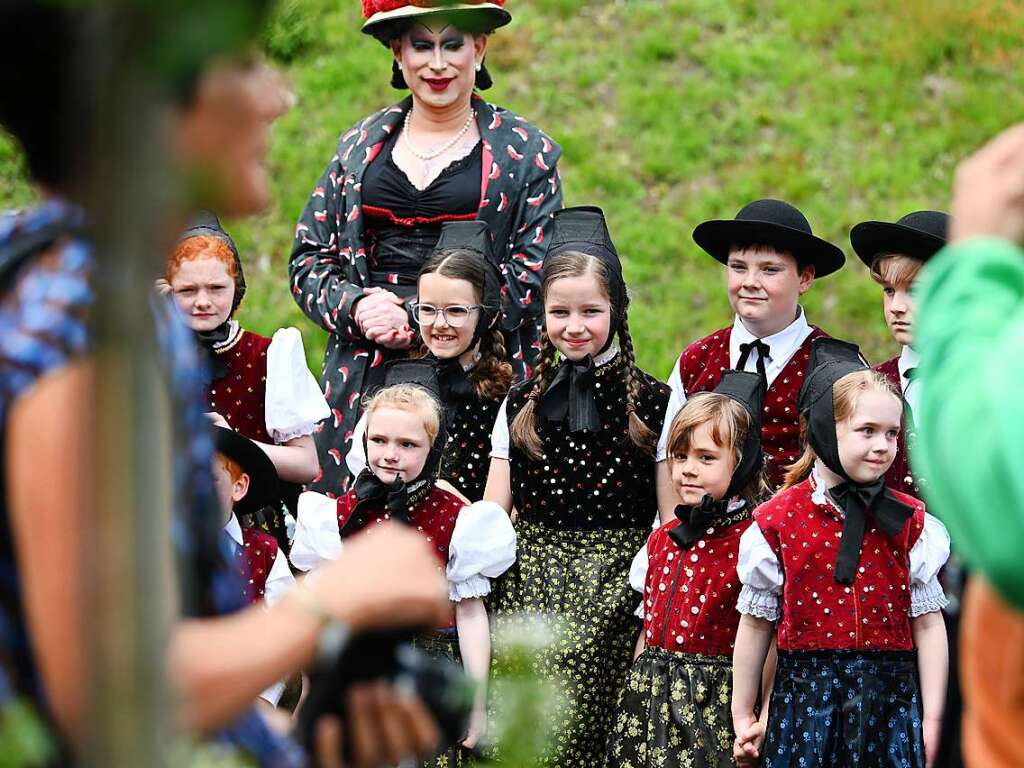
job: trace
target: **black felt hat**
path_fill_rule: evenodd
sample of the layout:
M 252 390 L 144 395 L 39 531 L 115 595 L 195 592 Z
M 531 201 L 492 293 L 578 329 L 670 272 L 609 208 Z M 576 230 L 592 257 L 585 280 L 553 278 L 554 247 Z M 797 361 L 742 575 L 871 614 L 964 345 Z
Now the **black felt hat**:
M 826 240 L 814 236 L 806 217 L 795 207 L 783 201 L 772 199 L 761 199 L 745 205 L 732 220 L 709 220 L 698 225 L 693 232 L 693 240 L 715 259 L 726 265 L 730 253 L 734 248 L 755 245 L 764 245 L 792 253 L 799 263 L 813 265 L 816 277 L 823 277 L 839 270 L 845 264 L 845 257 L 841 249 Z
M 729 499 L 741 492 L 751 479 L 763 467 L 763 451 L 761 443 L 761 416 L 766 388 L 766 380 L 758 373 L 729 370 L 723 373 L 719 383 L 713 391 L 733 399 L 746 409 L 750 418 L 750 426 L 741 449 L 741 455 L 724 498 Z
M 254 514 L 265 507 L 275 503 L 280 497 L 278 476 L 272 461 L 256 443 L 231 429 L 215 426 L 214 430 L 215 448 L 217 452 L 237 463 L 249 477 L 249 486 L 246 495 L 234 505 L 234 511 L 239 515 Z
M 494 252 L 490 230 L 486 222 L 479 220 L 446 222 L 442 226 L 440 236 L 433 250 L 432 255 L 448 250 L 462 250 L 478 254 L 483 262 L 484 283 L 481 301 L 483 308 L 483 322 L 478 322 L 474 331 L 473 343 L 479 340 L 487 330 L 493 327 L 501 313 L 501 293 L 502 281 L 500 265 Z
M 440 389 L 434 361 L 428 358 L 418 358 L 414 359 L 401 359 L 392 361 L 386 364 L 385 369 L 384 387 L 388 387 L 403 384 L 414 384 L 421 387 L 440 401 Z
M 878 256 L 893 254 L 906 255 L 925 262 L 946 245 L 950 219 L 949 214 L 937 211 L 925 210 L 907 214 L 894 223 L 879 221 L 868 221 L 859 223 L 852 228 L 850 235 L 852 245 L 859 258 L 870 269 Z
M 232 313 L 236 310 L 245 294 L 246 290 L 246 283 L 238 250 L 233 240 L 221 226 L 218 218 L 213 212 L 206 210 L 200 210 L 194 214 L 188 225 L 179 238 L 179 243 L 193 237 L 204 236 L 216 237 L 226 243 L 232 254 L 236 270 L 235 287 L 232 309 Z

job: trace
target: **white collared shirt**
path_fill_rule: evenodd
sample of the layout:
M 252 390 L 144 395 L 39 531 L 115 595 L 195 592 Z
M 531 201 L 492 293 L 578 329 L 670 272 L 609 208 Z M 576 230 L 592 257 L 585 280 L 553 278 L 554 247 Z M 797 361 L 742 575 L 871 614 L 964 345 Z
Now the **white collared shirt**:
M 919 354 L 909 346 L 903 346 L 898 362 L 898 368 L 900 376 L 900 383 L 904 398 L 910 408 L 912 414 L 917 414 L 920 401 L 920 391 L 921 385 L 919 381 L 912 381 L 906 377 L 906 370 L 918 367 L 920 360 Z
M 772 385 L 779 374 L 813 331 L 812 327 L 808 324 L 802 307 L 798 307 L 798 315 L 792 323 L 777 333 L 760 339 L 770 350 L 764 362 L 768 388 Z M 666 457 L 668 437 L 672 421 L 685 404 L 687 397 L 680 373 L 680 366 L 678 360 L 668 380 L 671 392 L 657 449 L 657 461 L 663 461 Z M 741 356 L 740 345 L 749 343 L 759 338 L 748 330 L 737 314 L 730 334 L 730 367 L 735 368 Z M 757 364 L 760 353 L 753 349 L 745 362 L 744 371 L 757 372 Z

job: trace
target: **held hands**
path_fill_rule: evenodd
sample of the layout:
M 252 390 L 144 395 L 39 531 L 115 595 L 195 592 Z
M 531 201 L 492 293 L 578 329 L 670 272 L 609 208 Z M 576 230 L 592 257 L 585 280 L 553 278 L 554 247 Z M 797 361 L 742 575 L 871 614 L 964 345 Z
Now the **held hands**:
M 979 236 L 993 236 L 1024 245 L 1024 124 L 1019 124 L 1002 133 L 983 148 L 962 162 L 957 171 L 953 194 L 950 240 L 957 241 Z
M 736 731 L 737 735 L 733 747 L 733 756 L 739 768 L 753 768 L 759 764 L 761 750 L 765 736 L 765 724 L 750 716 L 736 723 Z
M 408 324 L 408 318 L 404 305 L 404 300 L 387 290 L 377 287 L 372 287 L 364 290 L 364 295 L 356 304 L 353 317 L 363 335 L 370 341 L 390 349 L 407 349 L 412 343 L 416 335 Z

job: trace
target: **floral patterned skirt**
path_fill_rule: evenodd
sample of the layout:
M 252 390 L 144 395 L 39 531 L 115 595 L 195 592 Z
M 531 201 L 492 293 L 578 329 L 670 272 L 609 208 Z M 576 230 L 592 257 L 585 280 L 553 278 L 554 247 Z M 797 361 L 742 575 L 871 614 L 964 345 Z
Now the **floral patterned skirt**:
M 628 583 L 628 569 L 634 555 L 645 543 L 650 529 L 563 530 L 521 521 L 517 523 L 517 561 L 496 584 L 494 599 L 498 644 L 504 631 L 530 631 L 539 619 L 547 624 L 553 640 L 533 661 L 536 676 L 555 683 L 562 694 L 550 724 L 553 728 L 552 742 L 538 765 L 572 768 L 600 766 L 604 763 L 616 697 L 623 685 L 640 627 L 632 613 L 639 599 Z M 494 704 L 500 718 L 500 701 Z
M 647 648 L 635 661 L 619 697 L 614 726 L 608 749 L 608 766 L 618 768 L 729 768 L 734 765 L 732 754 L 734 735 L 731 721 L 732 663 L 728 656 L 707 656 L 679 653 L 659 648 Z
M 781 652 L 769 708 L 768 730 L 762 754 L 766 768 L 788 768 L 792 766 L 847 766 L 861 768 L 921 768 L 925 765 L 922 735 L 922 713 L 914 652 L 855 652 L 849 651 Z

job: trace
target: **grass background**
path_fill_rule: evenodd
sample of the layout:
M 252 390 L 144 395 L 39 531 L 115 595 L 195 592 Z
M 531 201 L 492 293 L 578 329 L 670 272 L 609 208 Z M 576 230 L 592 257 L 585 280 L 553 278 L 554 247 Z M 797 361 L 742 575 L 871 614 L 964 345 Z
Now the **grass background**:
M 946 209 L 955 163 L 1003 127 L 1024 118 L 1024 4 L 1011 0 L 507 0 L 514 22 L 491 37 L 488 64 L 497 84 L 485 96 L 536 123 L 562 144 L 566 205 L 593 203 L 605 208 L 633 296 L 631 318 L 640 364 L 663 378 L 684 344 L 731 321 L 722 268 L 694 245 L 689 233 L 702 219 L 733 216 L 750 199 L 769 196 L 787 199 L 805 211 L 815 231 L 851 252 L 847 231 L 858 220 L 891 219 L 924 207 Z M 389 87 L 390 54 L 359 30 L 361 5 L 353 0 L 282 0 L 266 33 L 265 46 L 291 79 L 299 104 L 274 127 L 271 156 L 275 203 L 259 218 L 226 224 L 240 245 L 250 288 L 239 315 L 245 326 L 266 334 L 287 323 L 301 328 L 311 363 L 318 370 L 326 337 L 300 314 L 287 289 L 286 264 L 295 221 L 343 129 L 400 95 Z M 882 321 L 880 292 L 854 257 L 841 272 L 816 283 L 804 301 L 810 319 L 832 334 L 858 341 L 873 362 L 897 353 Z M 0 136 L 0 209 L 29 204 L 32 199 L 16 149 Z

